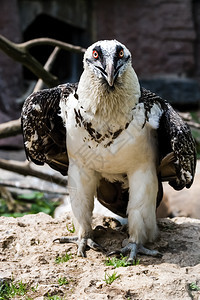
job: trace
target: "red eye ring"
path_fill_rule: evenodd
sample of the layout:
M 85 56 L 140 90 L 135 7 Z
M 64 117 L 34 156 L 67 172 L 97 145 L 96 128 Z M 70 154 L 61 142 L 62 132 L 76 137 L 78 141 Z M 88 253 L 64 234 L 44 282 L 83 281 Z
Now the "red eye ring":
M 98 59 L 99 55 L 97 51 L 95 50 L 94 49 L 92 54 L 94 59 Z
M 122 50 L 120 50 L 118 56 L 120 57 L 118 58 L 123 58 L 124 56 L 124 51 Z

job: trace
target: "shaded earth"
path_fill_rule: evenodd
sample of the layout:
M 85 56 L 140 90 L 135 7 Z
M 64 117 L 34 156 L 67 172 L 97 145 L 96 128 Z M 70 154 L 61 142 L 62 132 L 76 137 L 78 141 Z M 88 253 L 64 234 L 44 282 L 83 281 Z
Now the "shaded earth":
M 87 250 L 87 258 L 76 257 L 76 245 L 70 244 L 59 244 L 52 241 L 57 237 L 74 234 L 69 232 L 69 228 L 72 229 L 72 219 L 69 213 L 64 216 L 55 219 L 43 213 L 28 215 L 17 219 L 4 217 L 0 217 L 0 283 L 11 280 L 17 282 L 21 281 L 27 284 L 27 293 L 23 296 L 17 296 L 13 299 L 86 299 L 171 299 L 191 299 L 196 300 L 200 299 L 200 291 L 196 288 L 191 289 L 191 284 L 200 287 L 200 220 L 187 218 L 162 219 L 158 220 L 160 236 L 156 243 L 149 245 L 150 249 L 156 248 L 163 254 L 163 258 L 155 258 L 144 256 L 139 256 L 139 264 L 135 266 L 120 267 L 106 266 L 105 262 L 106 258 L 105 254 L 91 250 Z M 124 228 L 119 226 L 119 222 L 109 217 L 95 216 L 93 222 L 94 228 L 98 225 L 102 225 L 104 229 L 97 227 L 95 231 L 96 240 L 109 251 L 121 247 L 122 240 L 128 237 Z M 109 276 L 116 272 L 119 277 L 110 284 L 104 282 L 105 274 Z M 56 263 L 56 258 L 64 256 L 67 252 L 71 258 L 66 262 Z M 63 278 L 67 279 L 63 285 L 59 284 Z

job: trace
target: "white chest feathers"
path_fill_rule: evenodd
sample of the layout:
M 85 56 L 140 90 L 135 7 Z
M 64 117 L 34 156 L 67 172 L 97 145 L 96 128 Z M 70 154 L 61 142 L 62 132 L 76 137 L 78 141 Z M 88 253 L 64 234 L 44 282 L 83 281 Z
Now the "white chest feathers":
M 148 160 L 155 164 L 157 154 L 156 145 L 156 137 L 155 130 L 159 124 L 159 119 L 162 113 L 161 109 L 156 105 L 153 106 L 148 116 L 148 120 L 145 124 L 145 112 L 143 103 L 138 103 L 128 112 L 127 116 L 119 112 L 118 119 L 111 117 L 105 121 L 103 117 L 97 114 L 92 119 L 92 114 L 88 114 L 73 95 L 70 96 L 66 105 L 61 105 L 61 113 L 65 120 L 67 135 L 67 146 L 69 159 L 84 168 L 91 168 L 98 172 L 106 174 L 116 174 L 123 174 L 127 173 L 129 169 L 134 168 L 140 164 L 142 164 Z

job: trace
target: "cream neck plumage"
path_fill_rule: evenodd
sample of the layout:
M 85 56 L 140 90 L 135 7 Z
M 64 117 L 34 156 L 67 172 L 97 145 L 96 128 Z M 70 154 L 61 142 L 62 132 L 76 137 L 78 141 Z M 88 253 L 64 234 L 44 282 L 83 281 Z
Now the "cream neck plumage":
M 132 111 L 136 104 L 137 104 L 141 94 L 140 87 L 137 76 L 130 63 L 127 68 L 120 78 L 119 76 L 116 83 L 113 89 L 108 87 L 106 83 L 103 83 L 102 79 L 99 79 L 90 69 L 85 69 L 80 79 L 77 92 L 79 99 L 80 107 L 82 107 L 85 114 L 87 118 L 98 126 L 98 123 L 108 123 L 110 127 L 119 128 L 123 128 L 127 122 L 130 122 L 132 118 Z

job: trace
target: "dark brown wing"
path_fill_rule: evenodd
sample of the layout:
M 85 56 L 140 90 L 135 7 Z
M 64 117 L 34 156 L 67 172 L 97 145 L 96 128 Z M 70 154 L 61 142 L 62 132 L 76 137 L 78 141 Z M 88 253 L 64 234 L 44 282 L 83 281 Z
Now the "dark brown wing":
M 183 189 L 184 187 L 189 188 L 193 183 L 196 165 L 196 150 L 195 143 L 193 138 L 189 127 L 174 110 L 170 105 L 171 104 L 166 103 L 163 114 L 160 121 L 160 126 L 158 132 L 159 149 L 160 151 L 161 161 L 159 169 L 163 181 L 168 181 L 169 183 L 174 189 L 179 190 Z
M 169 183 L 174 189 L 179 190 L 183 189 L 184 187 L 189 188 L 193 183 L 196 165 L 196 152 L 195 143 L 193 138 L 189 127 L 167 101 L 161 98 L 155 94 L 142 88 L 142 94 L 140 102 L 143 102 L 146 109 L 146 115 L 148 118 L 148 110 L 152 107 L 154 103 L 159 103 L 163 111 L 158 130 L 158 144 L 160 155 L 160 164 L 158 172 L 160 175 L 162 181 L 168 181 Z
M 59 104 L 61 99 L 68 98 L 69 95 L 76 90 L 78 84 L 66 84 L 50 89 L 44 90 L 31 94 L 26 100 L 23 106 L 21 117 L 25 150 L 28 159 L 39 165 L 46 163 L 51 167 L 64 175 L 67 175 L 68 165 L 68 158 L 66 146 L 66 130 L 63 124 L 63 120 L 59 114 L 60 110 Z

